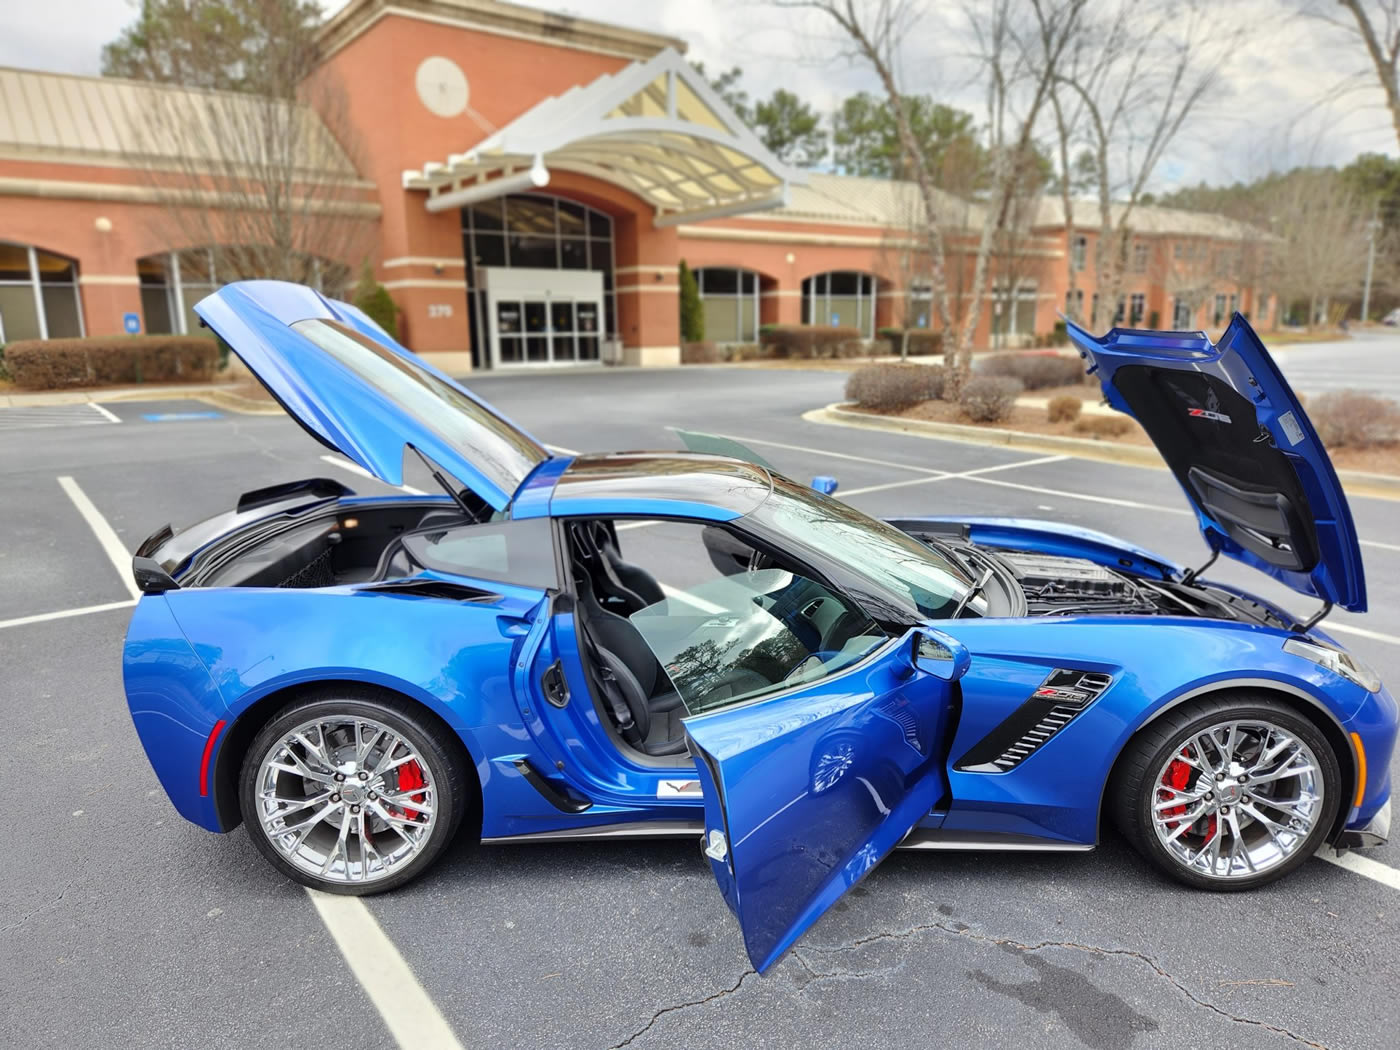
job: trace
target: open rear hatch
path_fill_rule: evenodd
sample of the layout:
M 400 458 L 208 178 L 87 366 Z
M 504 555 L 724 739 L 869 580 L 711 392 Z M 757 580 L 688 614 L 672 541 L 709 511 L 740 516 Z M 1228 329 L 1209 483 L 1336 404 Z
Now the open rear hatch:
M 1101 339 L 1068 322 L 1068 334 L 1097 377 L 1110 404 L 1138 420 L 1158 448 L 1197 511 L 1201 532 L 1211 551 L 1257 568 L 1294 590 L 1358 612 L 1366 610 L 1365 583 L 1358 540 L 1345 495 L 1331 463 L 1300 402 L 1246 320 L 1238 313 L 1215 345 L 1205 334 L 1114 329 Z
M 194 311 L 221 336 L 293 418 L 316 439 L 390 485 L 402 484 L 405 446 L 412 447 L 498 511 L 505 510 L 523 480 L 550 455 L 544 446 L 439 370 L 404 348 L 354 306 L 324 297 L 308 287 L 279 281 L 245 281 L 228 285 L 197 303 Z

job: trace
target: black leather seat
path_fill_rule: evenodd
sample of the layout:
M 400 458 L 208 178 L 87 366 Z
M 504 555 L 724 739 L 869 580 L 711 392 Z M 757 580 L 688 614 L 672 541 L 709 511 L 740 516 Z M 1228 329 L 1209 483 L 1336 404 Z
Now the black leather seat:
M 687 715 L 679 697 L 656 658 L 635 627 L 625 618 L 602 607 L 594 595 L 591 581 L 584 577 L 578 584 L 581 624 L 598 664 L 599 678 L 621 732 L 629 744 L 650 755 L 668 755 L 682 753 L 686 747 L 681 719 Z

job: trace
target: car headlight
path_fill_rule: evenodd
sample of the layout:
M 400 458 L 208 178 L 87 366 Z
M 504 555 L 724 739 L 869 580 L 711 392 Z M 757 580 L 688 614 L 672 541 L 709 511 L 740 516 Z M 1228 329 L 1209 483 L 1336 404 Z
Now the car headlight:
M 1377 692 L 1382 688 L 1378 673 L 1349 652 L 1297 638 L 1288 638 L 1283 647 L 1285 651 L 1308 660 L 1333 672 L 1361 686 L 1370 692 Z

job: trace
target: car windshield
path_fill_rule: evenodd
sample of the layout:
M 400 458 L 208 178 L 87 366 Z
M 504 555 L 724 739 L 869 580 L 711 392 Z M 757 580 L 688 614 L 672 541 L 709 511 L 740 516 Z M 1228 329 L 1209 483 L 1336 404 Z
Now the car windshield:
M 899 595 L 925 619 L 949 619 L 973 582 L 961 566 L 906 534 L 838 500 L 774 474 L 772 495 L 751 514 L 758 522 L 782 534 L 791 543 L 826 558 L 840 562 L 856 575 L 873 581 L 884 590 Z M 959 616 L 985 616 L 988 606 L 985 595 L 973 596 Z

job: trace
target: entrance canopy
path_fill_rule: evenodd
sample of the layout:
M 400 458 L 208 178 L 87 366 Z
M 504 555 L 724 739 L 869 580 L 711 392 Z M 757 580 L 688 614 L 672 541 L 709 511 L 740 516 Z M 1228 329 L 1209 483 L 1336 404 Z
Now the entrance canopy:
M 404 188 L 427 191 L 428 211 L 449 210 L 490 197 L 548 184 L 550 169 L 578 173 L 618 185 L 639 196 L 654 208 L 656 226 L 667 226 L 785 205 L 789 183 L 805 184 L 805 175 L 780 162 L 677 51 L 667 48 L 651 58 L 541 102 L 467 152 L 403 173 Z

